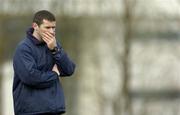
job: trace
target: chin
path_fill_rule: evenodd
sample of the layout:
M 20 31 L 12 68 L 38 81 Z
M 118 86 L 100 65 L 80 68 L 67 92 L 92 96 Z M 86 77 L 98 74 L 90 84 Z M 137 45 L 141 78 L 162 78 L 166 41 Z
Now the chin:
M 40 38 L 40 42 L 46 42 L 41 38 Z

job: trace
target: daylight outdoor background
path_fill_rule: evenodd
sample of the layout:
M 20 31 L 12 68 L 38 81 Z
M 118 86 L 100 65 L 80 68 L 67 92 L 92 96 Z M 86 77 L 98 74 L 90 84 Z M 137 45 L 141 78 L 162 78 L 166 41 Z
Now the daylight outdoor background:
M 24 38 L 26 29 L 31 26 L 33 14 L 37 11 L 43 9 L 49 10 L 55 14 L 57 18 L 57 38 L 62 44 L 64 48 L 77 65 L 75 74 L 69 78 L 63 78 L 62 82 L 64 89 L 66 98 L 67 112 L 65 115 L 180 115 L 180 28 L 180 0 L 0 0 L 0 115 L 13 115 L 12 90 L 13 71 L 12 68 L 12 57 L 18 42 Z

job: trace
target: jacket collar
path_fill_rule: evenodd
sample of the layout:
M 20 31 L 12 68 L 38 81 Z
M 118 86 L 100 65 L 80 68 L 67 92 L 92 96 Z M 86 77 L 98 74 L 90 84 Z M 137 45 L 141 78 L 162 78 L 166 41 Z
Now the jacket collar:
M 27 38 L 28 38 L 36 45 L 44 45 L 45 43 L 46 42 L 41 42 L 36 38 L 32 35 L 34 30 L 31 26 L 26 32 Z

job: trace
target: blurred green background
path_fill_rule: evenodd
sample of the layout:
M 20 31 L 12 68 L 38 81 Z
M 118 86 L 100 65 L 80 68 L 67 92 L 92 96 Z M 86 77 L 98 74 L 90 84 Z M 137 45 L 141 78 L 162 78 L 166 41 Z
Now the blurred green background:
M 12 90 L 13 73 L 12 64 L 12 60 L 13 54 L 18 43 L 24 38 L 26 30 L 31 26 L 33 15 L 36 11 L 44 9 L 50 11 L 56 15 L 57 25 L 57 39 L 61 42 L 62 46 L 76 64 L 77 66 L 75 74 L 69 78 L 61 78 L 64 89 L 66 98 L 67 112 L 65 115 L 180 115 L 180 58 L 179 20 L 180 16 L 180 0 L 0 0 L 0 115 L 13 115 Z

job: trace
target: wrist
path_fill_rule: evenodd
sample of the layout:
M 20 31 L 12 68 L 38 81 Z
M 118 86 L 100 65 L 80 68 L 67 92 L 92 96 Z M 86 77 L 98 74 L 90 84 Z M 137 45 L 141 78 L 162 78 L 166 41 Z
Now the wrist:
M 50 49 L 50 50 L 52 54 L 56 54 L 60 49 L 56 46 L 52 49 Z
M 53 72 L 55 72 L 59 77 L 60 73 L 57 71 L 53 70 Z
M 59 76 L 60 75 L 59 71 L 56 71 L 56 72 L 58 75 Z

